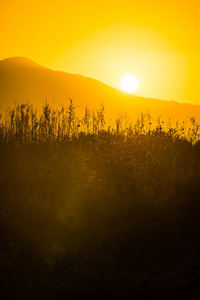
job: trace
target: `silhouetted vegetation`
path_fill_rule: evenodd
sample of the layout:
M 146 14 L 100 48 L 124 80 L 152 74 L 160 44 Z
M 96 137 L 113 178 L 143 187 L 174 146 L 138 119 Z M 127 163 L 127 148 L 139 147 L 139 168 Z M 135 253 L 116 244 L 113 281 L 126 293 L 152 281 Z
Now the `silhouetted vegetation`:
M 71 99 L 68 108 L 53 109 L 46 102 L 40 115 L 31 105 L 23 104 L 13 109 L 8 109 L 2 119 L 0 130 L 0 241 L 0 291 L 1 299 L 184 299 L 199 299 L 200 242 L 199 238 L 200 216 L 200 154 L 199 127 L 194 117 L 190 121 L 188 129 L 183 122 L 172 129 L 170 122 L 165 125 L 160 117 L 153 123 L 150 115 L 142 115 L 134 124 L 121 117 L 114 122 L 106 123 L 103 105 L 97 112 L 86 107 L 83 119 L 77 118 L 75 105 Z

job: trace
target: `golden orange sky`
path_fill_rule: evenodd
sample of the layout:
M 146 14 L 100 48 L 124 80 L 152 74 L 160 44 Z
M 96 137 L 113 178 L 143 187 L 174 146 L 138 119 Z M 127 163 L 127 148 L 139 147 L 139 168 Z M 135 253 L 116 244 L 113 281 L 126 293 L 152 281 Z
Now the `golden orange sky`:
M 164 1 L 160 0 L 114 1 L 87 1 L 73 0 L 42 1 L 8 0 L 0 3 L 0 59 L 16 56 L 25 56 L 47 67 L 58 70 L 85 75 L 99 80 L 116 88 L 120 89 L 120 79 L 127 74 L 133 74 L 139 79 L 139 88 L 133 93 L 142 96 L 200 104 L 200 86 L 199 77 L 200 61 L 199 57 L 200 49 L 200 23 L 199 18 L 200 6 L 199 1 L 195 0 L 186 1 L 182 0 L 172 0 Z

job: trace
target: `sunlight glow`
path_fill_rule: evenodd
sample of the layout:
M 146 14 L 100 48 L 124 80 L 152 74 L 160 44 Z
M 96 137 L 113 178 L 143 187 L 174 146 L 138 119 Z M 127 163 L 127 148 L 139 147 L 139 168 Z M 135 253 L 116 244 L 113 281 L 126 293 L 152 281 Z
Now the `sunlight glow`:
M 129 93 L 132 92 L 137 89 L 137 88 L 139 84 L 138 80 L 135 76 L 131 75 L 127 75 L 123 77 L 121 81 L 121 87 L 124 91 Z

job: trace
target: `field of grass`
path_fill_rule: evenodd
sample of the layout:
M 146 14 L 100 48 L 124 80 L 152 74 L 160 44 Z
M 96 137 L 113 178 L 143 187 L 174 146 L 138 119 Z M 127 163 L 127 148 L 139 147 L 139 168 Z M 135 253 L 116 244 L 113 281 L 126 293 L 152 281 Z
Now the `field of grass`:
M 200 299 L 199 281 L 200 271 L 200 241 L 199 237 L 200 219 L 200 153 L 199 128 L 194 118 L 189 129 L 182 124 L 173 129 L 159 120 L 154 129 L 149 116 L 143 116 L 134 124 L 127 124 L 125 119 L 118 119 L 113 126 L 105 123 L 103 106 L 95 113 L 87 109 L 84 118 L 80 119 L 76 116 L 72 100 L 68 108 L 55 111 L 46 104 L 40 116 L 30 105 L 23 105 L 8 110 L 0 127 L 0 293 L 1 299 L 128 299 Z

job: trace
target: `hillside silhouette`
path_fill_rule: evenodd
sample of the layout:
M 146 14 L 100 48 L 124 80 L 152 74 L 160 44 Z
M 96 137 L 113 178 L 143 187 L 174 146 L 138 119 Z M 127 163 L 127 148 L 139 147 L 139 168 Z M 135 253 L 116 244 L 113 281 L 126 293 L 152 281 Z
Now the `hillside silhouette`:
M 161 115 L 163 120 L 167 121 L 170 117 L 172 121 L 187 121 L 191 117 L 200 115 L 200 106 L 172 101 L 167 101 L 156 99 L 141 97 L 126 93 L 112 87 L 94 79 L 80 75 L 67 73 L 59 71 L 54 71 L 38 64 L 27 58 L 21 57 L 13 57 L 0 61 L 0 107 L 7 107 L 12 106 L 16 103 L 29 102 L 38 108 L 42 106 L 46 100 L 54 103 L 55 106 L 66 104 L 69 98 L 72 98 L 78 107 L 78 113 L 83 113 L 86 105 L 90 108 L 98 108 L 103 101 L 106 111 L 106 116 L 114 118 L 120 113 L 125 113 L 133 120 L 137 119 L 140 114 L 149 112 L 154 120 Z

